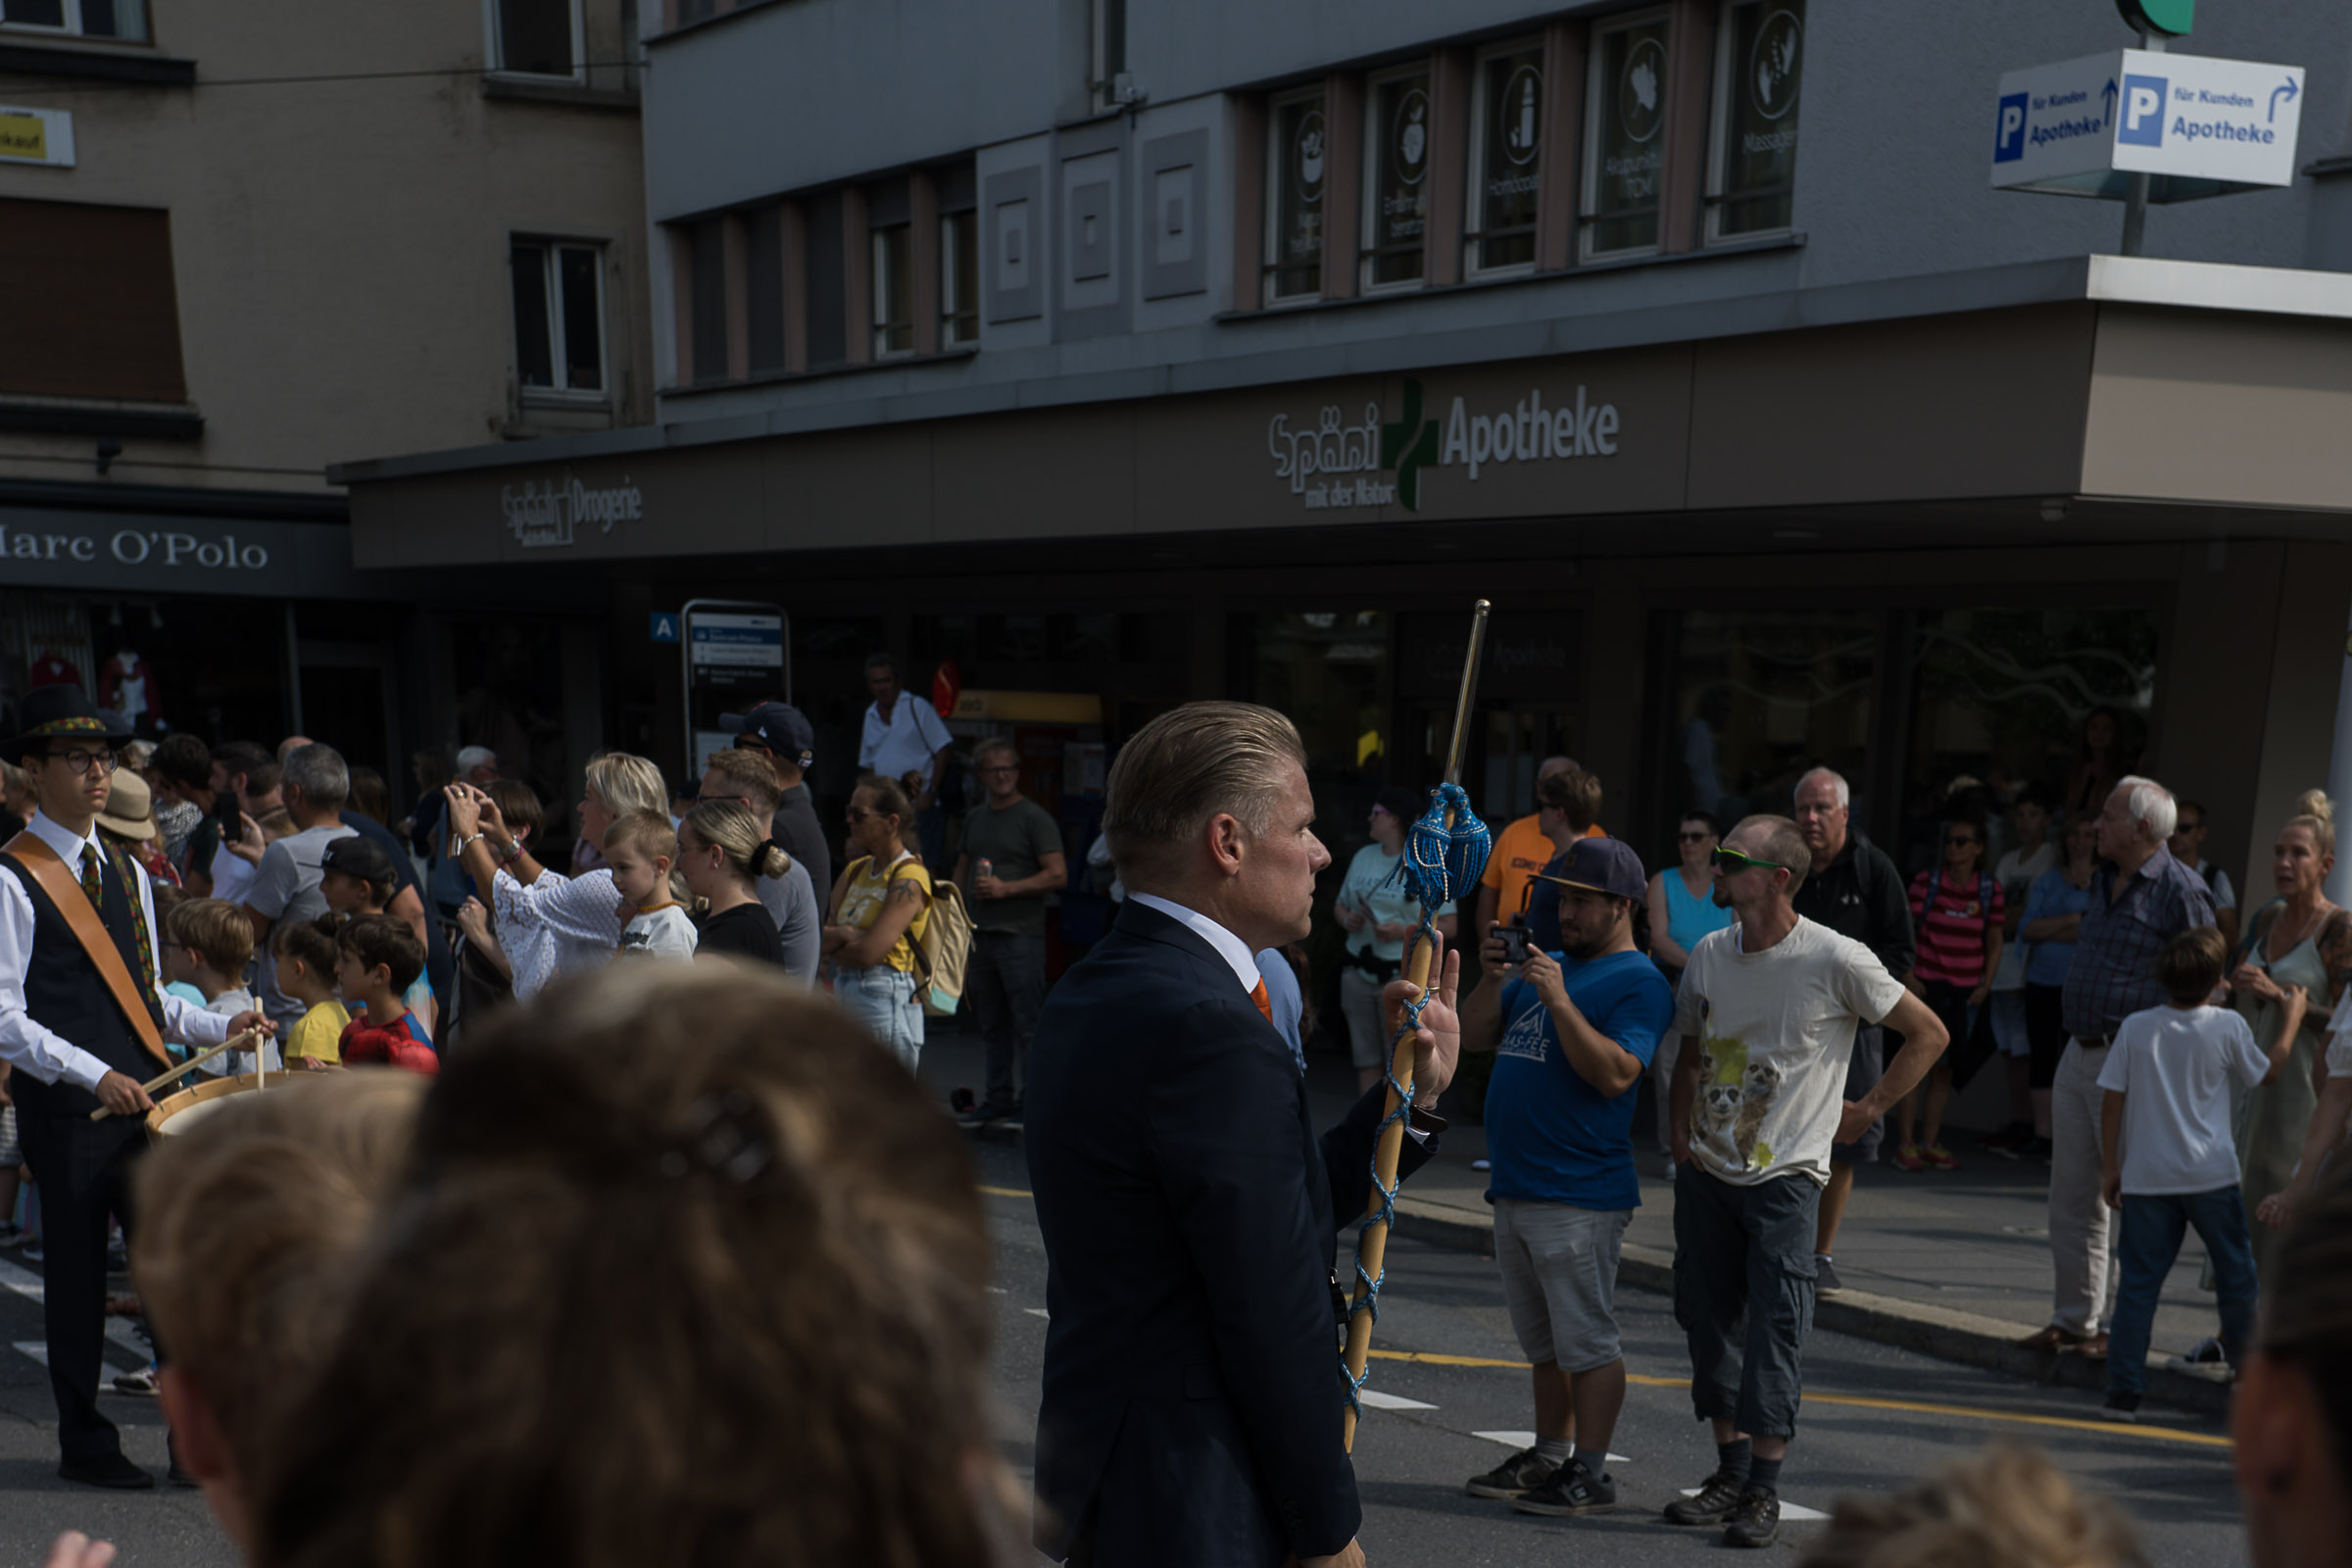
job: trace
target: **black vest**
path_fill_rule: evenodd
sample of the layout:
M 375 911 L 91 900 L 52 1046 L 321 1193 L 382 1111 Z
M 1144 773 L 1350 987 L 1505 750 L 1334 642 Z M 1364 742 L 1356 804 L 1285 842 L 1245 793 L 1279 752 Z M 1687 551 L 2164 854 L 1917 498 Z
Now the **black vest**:
M 26 1011 L 33 1020 L 114 1068 L 143 1083 L 159 1065 L 141 1046 L 99 972 L 39 882 L 11 856 L 0 855 L 0 873 L 14 877 L 29 898 L 34 913 L 33 945 L 23 982 Z M 8 1088 L 22 1115 L 85 1116 L 100 1105 L 95 1096 L 64 1079 L 46 1085 L 22 1068 L 11 1075 Z M 142 917 L 113 858 L 102 869 L 103 897 L 100 915 L 135 984 L 141 974 L 134 922 Z M 163 1020 L 159 1002 L 148 1001 L 160 1033 Z

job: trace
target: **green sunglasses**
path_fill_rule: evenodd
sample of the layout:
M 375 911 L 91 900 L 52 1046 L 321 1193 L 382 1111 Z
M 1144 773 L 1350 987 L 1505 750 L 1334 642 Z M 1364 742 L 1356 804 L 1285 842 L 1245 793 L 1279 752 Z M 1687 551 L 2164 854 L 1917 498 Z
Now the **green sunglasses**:
M 1737 850 L 1719 846 L 1712 853 L 1712 865 L 1728 874 L 1735 874 L 1750 868 L 1775 869 L 1788 869 L 1785 862 L 1775 862 L 1755 858 Z

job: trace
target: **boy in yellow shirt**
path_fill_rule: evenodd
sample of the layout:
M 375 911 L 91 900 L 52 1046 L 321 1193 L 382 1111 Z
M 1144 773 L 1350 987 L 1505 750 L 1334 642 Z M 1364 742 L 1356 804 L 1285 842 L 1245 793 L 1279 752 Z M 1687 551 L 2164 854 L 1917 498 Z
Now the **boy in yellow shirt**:
M 282 1052 L 289 1065 L 317 1071 L 340 1064 L 340 1037 L 350 1017 L 338 996 L 335 970 L 338 959 L 337 943 L 324 922 L 295 921 L 282 922 L 271 934 L 279 992 L 305 1004 L 306 1012 L 286 1035 Z

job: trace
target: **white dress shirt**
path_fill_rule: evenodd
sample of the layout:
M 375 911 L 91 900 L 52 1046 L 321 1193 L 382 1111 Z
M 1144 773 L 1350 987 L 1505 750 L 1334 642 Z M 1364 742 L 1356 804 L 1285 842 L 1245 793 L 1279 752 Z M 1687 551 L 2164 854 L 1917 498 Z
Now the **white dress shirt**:
M 64 1080 L 89 1091 L 111 1070 L 98 1056 L 63 1039 L 25 1012 L 24 979 L 32 956 L 35 913 L 30 897 L 16 876 L 0 875 L 0 1059 L 47 1084 Z M 159 988 L 166 1038 L 200 1050 L 227 1039 L 229 1018 L 211 1014 Z M 27 829 L 52 849 L 78 882 L 85 844 L 103 851 L 93 827 L 87 835 L 77 835 L 36 809 Z M 160 963 L 163 945 L 157 938 L 151 887 L 145 870 L 126 855 L 121 858 L 134 876 L 137 906 Z
M 494 877 L 493 902 L 498 940 L 514 970 L 514 991 L 517 1000 L 528 1000 L 559 976 L 596 968 L 615 957 L 627 916 L 610 871 L 603 868 L 573 879 L 548 869 L 526 886 L 502 867 Z
M 1238 983 L 1246 993 L 1253 994 L 1262 980 L 1252 949 L 1239 937 L 1209 917 L 1160 897 L 1129 890 L 1129 901 L 1155 910 L 1181 923 L 1207 943 L 1232 969 Z
M 932 705 L 901 691 L 887 719 L 881 714 L 878 703 L 870 705 L 864 716 L 859 755 L 859 765 L 883 777 L 898 781 L 909 772 L 919 772 L 928 781 L 935 754 L 952 744 L 952 737 Z

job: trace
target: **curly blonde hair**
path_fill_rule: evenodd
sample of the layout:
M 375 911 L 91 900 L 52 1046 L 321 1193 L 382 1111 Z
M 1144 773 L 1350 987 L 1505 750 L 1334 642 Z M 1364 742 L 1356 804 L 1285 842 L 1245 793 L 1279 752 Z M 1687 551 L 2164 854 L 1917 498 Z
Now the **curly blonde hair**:
M 1890 1494 L 1840 1497 L 1826 1528 L 1800 1558 L 1798 1568 L 2145 1568 L 2146 1557 L 2127 1518 L 2110 1504 L 2082 1491 L 2036 1449 L 2004 1442 L 1945 1467 L 1931 1479 Z

